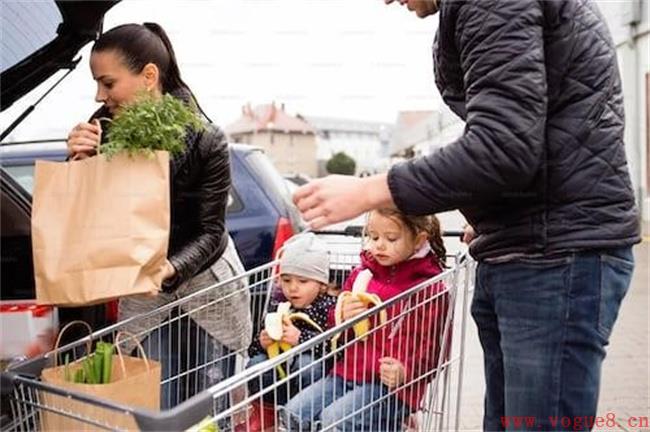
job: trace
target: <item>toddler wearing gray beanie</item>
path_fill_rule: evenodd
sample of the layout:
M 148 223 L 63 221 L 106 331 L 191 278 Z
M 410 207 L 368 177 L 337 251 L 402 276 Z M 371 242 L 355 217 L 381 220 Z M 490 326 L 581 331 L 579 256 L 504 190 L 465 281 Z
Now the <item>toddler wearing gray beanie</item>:
M 279 304 L 290 303 L 289 313 L 299 312 L 307 315 L 316 326 L 302 319 L 290 322 L 299 332 L 298 340 L 289 344 L 293 346 L 304 344 L 333 325 L 328 318 L 332 315 L 337 303 L 337 296 L 328 292 L 329 284 L 329 252 L 326 244 L 312 233 L 298 234 L 285 242 L 279 260 L 279 274 L 284 276 L 279 278 L 275 287 L 271 287 L 273 294 L 267 308 L 266 313 L 277 312 Z M 261 418 L 274 418 L 277 405 L 282 405 L 301 390 L 326 373 L 325 361 L 320 361 L 330 348 L 330 343 L 318 343 L 300 353 L 287 361 L 283 366 L 293 378 L 289 379 L 273 391 L 266 391 L 260 399 L 253 403 L 251 419 L 248 425 L 250 430 L 259 430 L 258 425 L 264 422 Z M 267 343 L 269 339 L 268 333 L 265 328 L 249 348 L 248 368 L 268 360 Z M 249 394 L 257 394 L 264 388 L 271 387 L 276 383 L 277 377 L 274 369 L 270 369 L 261 376 L 247 381 Z M 283 335 L 286 328 L 283 324 Z M 262 332 L 267 332 L 265 337 Z
M 329 279 L 329 252 L 325 243 L 312 233 L 306 233 L 297 235 L 286 241 L 283 247 L 283 252 L 280 258 L 280 274 L 291 274 L 315 280 L 328 285 Z

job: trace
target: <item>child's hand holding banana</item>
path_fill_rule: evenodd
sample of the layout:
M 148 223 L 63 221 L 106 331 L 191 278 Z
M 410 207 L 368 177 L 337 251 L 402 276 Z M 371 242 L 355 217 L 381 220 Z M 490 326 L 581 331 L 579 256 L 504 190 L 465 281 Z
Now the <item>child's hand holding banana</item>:
M 294 346 L 298 345 L 301 333 L 299 329 L 292 324 L 291 318 L 287 314 L 283 318 L 283 332 L 281 341 L 289 345 Z
M 337 326 L 346 321 L 366 311 L 369 307 L 381 305 L 382 301 L 378 295 L 367 293 L 368 286 L 373 276 L 372 272 L 368 269 L 364 269 L 358 273 L 356 278 L 353 283 L 352 290 L 343 292 L 339 295 L 335 310 L 335 323 Z M 371 324 L 369 319 L 364 319 L 353 326 L 355 337 L 361 340 L 365 340 Z M 382 326 L 387 320 L 387 313 L 385 309 L 379 312 L 379 322 Z M 332 352 L 336 350 L 338 340 L 341 334 L 339 333 L 333 337 L 331 342 Z
M 265 329 L 262 331 L 271 339 L 271 343 L 265 347 L 269 358 L 274 357 L 298 344 L 300 335 L 300 331 L 292 324 L 292 320 L 302 320 L 313 327 L 320 332 L 324 330 L 306 314 L 301 312 L 297 312 L 291 313 L 291 302 L 283 302 L 278 305 L 276 312 L 268 313 L 265 317 Z M 278 366 L 278 373 L 281 378 L 285 378 L 286 374 L 281 366 Z M 260 343 L 262 343 L 262 332 L 260 335 Z
M 262 347 L 262 348 L 266 350 L 269 346 L 275 342 L 268 334 L 268 333 L 264 328 L 260 333 L 259 338 L 259 342 Z
M 347 300 L 346 300 L 342 306 L 342 323 L 349 320 L 364 312 L 368 309 L 368 305 L 359 299 L 355 297 L 351 297 Z

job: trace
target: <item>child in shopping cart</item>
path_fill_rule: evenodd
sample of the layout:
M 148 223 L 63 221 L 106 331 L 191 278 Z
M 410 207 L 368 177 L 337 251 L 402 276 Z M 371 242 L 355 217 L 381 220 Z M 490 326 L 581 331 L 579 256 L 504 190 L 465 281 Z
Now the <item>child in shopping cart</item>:
M 418 410 L 428 383 L 434 378 L 440 355 L 448 308 L 448 297 L 443 283 L 436 282 L 421 290 L 414 290 L 413 295 L 405 294 L 406 298 L 387 308 L 386 324 L 381 324 L 378 315 L 370 319 L 374 329 L 364 336 L 355 334 L 352 329 L 336 342 L 343 355 L 338 357 L 332 372 L 302 391 L 285 405 L 281 418 L 288 430 L 311 430 L 319 420 L 322 430 L 371 431 L 400 430 L 412 413 Z M 365 231 L 366 246 L 361 254 L 361 265 L 354 270 L 344 284 L 342 296 L 352 289 L 355 280 L 363 270 L 370 270 L 372 277 L 365 290 L 367 294 L 376 295 L 384 302 L 441 273 L 444 267 L 445 251 L 438 220 L 433 216 L 408 216 L 391 209 L 374 210 L 369 214 Z M 347 321 L 367 311 L 369 305 L 352 295 L 345 295 L 346 300 L 340 307 L 341 319 Z
M 295 236 L 285 243 L 280 259 L 279 270 L 279 285 L 281 293 L 271 293 L 271 300 L 266 313 L 277 312 L 279 304 L 289 302 L 291 306 L 282 320 L 282 338 L 278 341 L 273 340 L 266 329 L 262 330 L 249 349 L 250 360 L 248 367 L 264 362 L 268 359 L 267 349 L 274 343 L 285 343 L 292 347 L 304 343 L 326 329 L 331 322 L 337 297 L 333 287 L 329 283 L 329 253 L 325 243 L 317 238 L 312 232 Z M 317 344 L 311 349 L 296 355 L 286 364 L 274 370 L 267 371 L 263 375 L 248 382 L 249 394 L 254 395 L 261 391 L 265 395 L 253 403 L 247 427 L 239 429 L 250 431 L 258 431 L 273 427 L 275 416 L 275 405 L 281 405 L 298 390 L 309 385 L 324 374 L 324 362 L 319 361 L 323 355 L 323 344 Z M 282 378 L 299 371 L 293 379 L 265 393 L 263 389 L 269 387 Z M 290 314 L 299 317 L 301 313 L 303 318 L 289 319 Z

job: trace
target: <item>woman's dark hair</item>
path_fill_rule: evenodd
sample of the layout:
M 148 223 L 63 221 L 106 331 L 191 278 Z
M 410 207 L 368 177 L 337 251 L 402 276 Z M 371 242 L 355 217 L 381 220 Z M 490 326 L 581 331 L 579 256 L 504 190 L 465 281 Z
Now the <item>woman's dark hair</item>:
M 161 26 L 155 23 L 145 23 L 141 24 L 126 24 L 115 27 L 102 34 L 93 45 L 92 52 L 115 51 L 120 54 L 126 67 L 134 73 L 140 73 L 148 63 L 158 66 L 163 93 L 171 93 L 191 104 L 195 104 L 198 109 L 205 115 L 194 95 L 187 85 L 182 79 L 173 48 L 168 36 Z
M 445 266 L 446 258 L 446 249 L 444 244 L 439 219 L 434 215 L 417 216 L 404 214 L 397 210 L 389 208 L 384 208 L 375 210 L 380 215 L 396 219 L 401 222 L 415 237 L 422 232 L 426 233 L 431 247 L 434 253 L 443 267 Z

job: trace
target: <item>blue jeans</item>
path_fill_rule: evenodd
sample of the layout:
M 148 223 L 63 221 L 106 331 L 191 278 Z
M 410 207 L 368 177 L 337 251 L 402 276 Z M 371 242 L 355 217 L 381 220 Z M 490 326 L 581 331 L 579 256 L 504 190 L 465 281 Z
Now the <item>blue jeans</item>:
M 286 365 L 282 365 L 283 369 L 289 374 L 299 372 L 294 378 L 290 379 L 288 385 L 285 380 L 284 384 L 264 394 L 263 398 L 265 402 L 281 405 L 300 391 L 319 379 L 323 376 L 324 371 L 323 360 L 314 362 L 314 358 L 312 354 L 308 352 L 296 356 L 289 362 L 288 371 L 286 369 Z M 268 370 L 259 377 L 252 379 L 248 382 L 249 393 L 253 395 L 257 393 L 262 389 L 270 387 L 281 380 L 278 375 L 277 368 L 272 370 Z M 258 354 L 250 359 L 247 368 L 254 366 L 268 360 L 267 354 Z
M 634 266 L 631 247 L 617 249 L 583 252 L 549 258 L 521 259 L 499 264 L 479 263 L 477 271 L 476 286 L 471 311 L 478 328 L 480 341 L 483 348 L 486 385 L 484 430 L 562 430 L 562 418 L 575 419 L 567 429 L 581 431 L 580 418 L 596 416 L 602 362 L 605 356 L 605 349 L 622 301 L 629 287 Z M 581 421 L 584 430 L 590 429 Z
M 356 383 L 333 375 L 329 375 L 302 391 L 285 405 L 280 417 L 287 430 L 294 431 L 310 431 L 320 419 L 321 430 L 326 430 L 355 432 L 362 431 L 396 431 L 401 430 L 405 419 L 410 413 L 409 408 L 394 395 L 390 393 L 388 388 L 379 382 L 375 383 Z
M 161 409 L 166 410 L 174 407 L 193 396 L 235 373 L 235 354 L 212 337 L 202 328 L 191 319 L 186 317 L 179 319 L 173 318 L 171 322 L 165 323 L 150 333 L 141 344 L 149 357 L 161 362 L 162 385 L 161 390 Z M 214 403 L 225 408 L 229 407 L 229 401 L 223 400 L 218 400 Z

